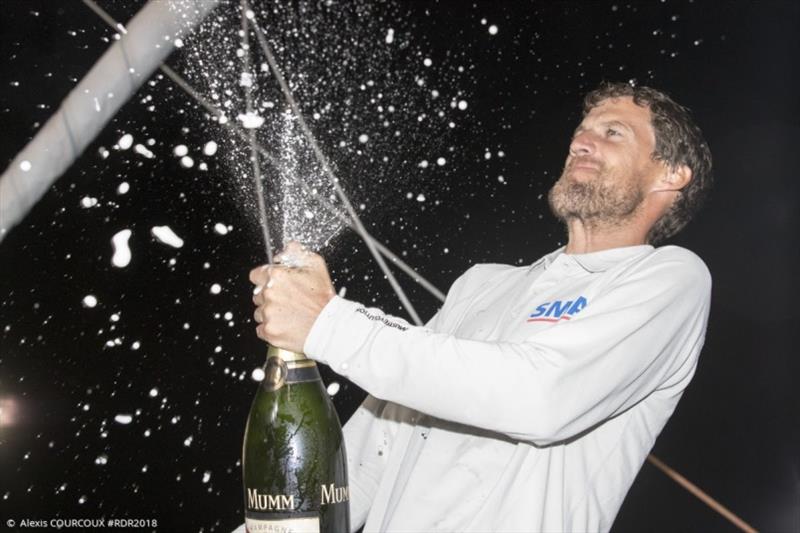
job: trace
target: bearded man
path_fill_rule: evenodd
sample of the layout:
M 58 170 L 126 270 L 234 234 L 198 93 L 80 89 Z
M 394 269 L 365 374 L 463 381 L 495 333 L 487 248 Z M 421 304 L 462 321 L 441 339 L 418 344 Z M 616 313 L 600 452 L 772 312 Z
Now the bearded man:
M 712 279 L 702 260 L 685 248 L 655 245 L 679 231 L 697 210 L 711 183 L 711 156 L 706 142 L 687 110 L 656 89 L 606 83 L 585 97 L 583 119 L 572 137 L 563 173 L 548 194 L 552 211 L 567 227 L 568 243 L 529 266 L 475 265 L 454 282 L 440 311 L 422 328 L 337 296 L 322 257 L 308 253 L 305 268 L 259 267 L 251 272 L 251 281 L 261 289 L 254 298 L 258 336 L 278 347 L 306 353 L 366 390 L 370 394 L 345 426 L 353 530 L 376 531 L 558 531 L 609 531 L 628 489 L 694 373 L 706 332 Z M 303 253 L 298 244 L 291 244 L 279 259 Z

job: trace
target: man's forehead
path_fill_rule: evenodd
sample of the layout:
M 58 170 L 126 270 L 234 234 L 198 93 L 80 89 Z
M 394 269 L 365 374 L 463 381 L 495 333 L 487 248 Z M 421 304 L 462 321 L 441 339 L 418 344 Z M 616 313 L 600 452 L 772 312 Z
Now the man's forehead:
M 615 119 L 627 122 L 631 121 L 649 124 L 651 119 L 649 107 L 636 104 L 631 96 L 619 96 L 621 97 L 608 98 L 601 101 L 594 107 L 589 112 L 584 118 L 584 123 L 588 120 L 610 120 Z

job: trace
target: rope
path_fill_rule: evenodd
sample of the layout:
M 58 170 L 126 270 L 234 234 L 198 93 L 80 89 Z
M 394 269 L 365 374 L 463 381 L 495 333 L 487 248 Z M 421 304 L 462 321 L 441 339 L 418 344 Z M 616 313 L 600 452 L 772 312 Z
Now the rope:
M 742 531 L 746 533 L 759 533 L 755 529 L 728 509 L 676 471 L 668 466 L 655 456 L 651 454 L 647 456 L 648 461 L 712 509 L 721 515 Z
M 260 222 L 268 263 L 273 264 L 273 255 L 266 206 L 265 191 L 262 183 L 259 159 L 259 152 L 257 148 L 256 133 L 255 129 L 250 129 L 248 139 L 250 147 L 251 157 Z M 252 75 L 251 70 L 248 23 L 246 14 L 250 10 L 247 0 L 241 0 L 241 19 L 245 69 L 243 70 L 248 76 Z M 252 98 L 252 78 L 245 86 L 246 111 L 249 116 L 253 111 Z
M 320 148 L 313 134 L 307 124 L 301 110 L 285 80 L 262 31 L 253 16 L 251 25 L 255 32 L 269 65 L 279 84 L 307 140 L 311 146 L 318 161 L 329 178 L 337 195 L 342 202 L 355 227 L 356 232 L 361 236 L 374 259 L 378 264 L 406 310 L 416 325 L 421 326 L 423 324 L 414 307 L 388 267 L 371 239 L 367 236 L 367 232 L 345 193 L 340 186 L 328 160 Z

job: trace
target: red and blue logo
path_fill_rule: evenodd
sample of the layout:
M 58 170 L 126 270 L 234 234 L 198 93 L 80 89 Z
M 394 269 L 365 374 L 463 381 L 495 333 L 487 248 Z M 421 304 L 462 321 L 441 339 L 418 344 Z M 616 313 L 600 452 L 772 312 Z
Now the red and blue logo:
M 527 322 L 557 322 L 563 320 L 570 320 L 572 316 L 580 312 L 588 303 L 585 297 L 579 296 L 577 299 L 564 301 L 558 300 L 551 302 L 546 302 L 536 307 L 535 311 L 528 316 Z

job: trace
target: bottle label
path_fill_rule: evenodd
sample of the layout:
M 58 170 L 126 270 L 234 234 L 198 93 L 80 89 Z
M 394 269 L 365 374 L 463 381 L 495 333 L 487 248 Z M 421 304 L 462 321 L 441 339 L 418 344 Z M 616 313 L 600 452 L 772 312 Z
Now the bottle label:
M 309 517 L 288 518 L 280 519 L 266 519 L 245 517 L 246 533 L 320 533 L 319 516 L 311 516 Z
M 333 483 L 321 486 L 321 504 L 323 505 L 340 503 L 349 501 L 350 499 L 349 486 L 337 486 Z

